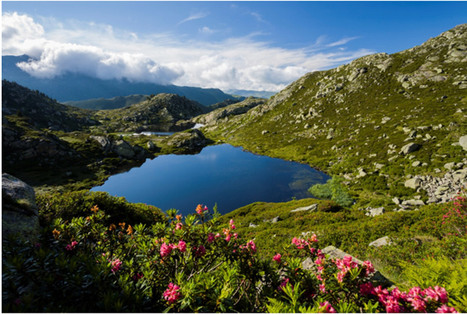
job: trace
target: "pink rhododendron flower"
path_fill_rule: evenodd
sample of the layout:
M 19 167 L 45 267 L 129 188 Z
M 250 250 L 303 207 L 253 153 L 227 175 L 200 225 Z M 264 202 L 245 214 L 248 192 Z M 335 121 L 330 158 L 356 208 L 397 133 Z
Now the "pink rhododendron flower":
M 133 276 L 132 277 L 133 281 L 137 282 L 138 281 L 142 278 L 144 277 L 144 275 L 139 273 L 137 273 Z
M 66 250 L 70 251 L 73 250 L 78 243 L 77 241 L 72 241 L 70 245 L 69 243 L 66 247 Z
M 251 248 L 252 251 L 255 252 L 257 251 L 256 245 L 253 240 L 251 240 L 247 243 L 247 247 L 250 248 Z
M 225 239 L 228 243 L 231 239 L 231 234 L 229 234 L 231 233 L 227 234 Z
M 198 247 L 194 246 L 193 249 L 193 251 L 196 256 L 203 256 L 206 252 L 205 246 L 201 245 Z
M 363 265 L 365 269 L 367 277 L 368 276 L 373 273 L 375 272 L 375 268 L 374 267 L 370 261 L 365 261 L 364 260 Z
M 280 291 L 284 290 L 283 289 L 287 284 L 287 282 L 288 284 L 290 280 L 289 278 L 285 278 L 280 284 L 278 287 L 279 292 Z M 291 285 L 292 287 L 293 289 L 293 285 Z
M 418 312 L 426 312 L 426 304 L 424 300 L 420 297 L 418 296 L 413 298 L 409 297 L 408 299 L 411 303 L 412 307 Z
M 167 243 L 162 243 L 160 250 L 160 254 L 162 258 L 163 257 L 170 255 L 171 251 L 172 251 L 172 247 L 171 246 L 166 244 Z
M 177 247 L 178 247 L 178 248 L 181 252 L 185 252 L 186 250 L 186 242 L 182 240 L 180 240 Z
M 323 284 L 319 284 L 319 289 L 322 293 L 326 293 L 325 284 L 324 282 Z
M 337 313 L 335 309 L 334 309 L 328 301 L 324 301 L 326 302 L 320 303 L 320 312 L 325 313 Z
M 236 228 L 234 224 L 234 220 L 232 218 L 229 222 L 230 227 L 231 229 L 235 229 Z
M 398 287 L 396 287 L 391 291 L 391 295 L 398 300 L 408 301 L 407 300 L 407 294 L 405 292 L 401 292 Z
M 197 213 L 201 215 L 202 213 L 203 215 L 204 211 L 207 211 L 208 210 L 207 206 L 204 206 L 204 207 L 200 204 L 198 204 L 196 210 Z
M 318 242 L 318 240 L 316 234 L 313 234 L 311 238 L 309 240 L 312 242 Z
M 116 259 L 111 262 L 112 269 L 111 270 L 112 274 L 113 273 L 117 272 L 120 268 L 122 264 L 122 262 L 118 259 Z
M 178 222 L 177 224 L 176 222 L 175 229 L 175 230 L 179 230 L 182 229 L 183 225 L 182 223 Z
M 179 299 L 181 295 L 179 291 L 180 289 L 180 287 L 172 283 L 169 283 L 168 287 L 169 288 L 164 291 L 163 296 L 168 302 L 169 304 L 173 304 L 174 303 Z
M 428 301 L 430 300 L 439 301 L 444 304 L 448 302 L 448 298 L 446 290 L 444 288 L 437 286 L 433 288 L 430 287 L 424 290 L 425 296 L 425 300 Z
M 297 248 L 298 249 L 302 249 L 306 246 L 304 245 L 308 245 L 310 244 L 306 241 L 305 240 L 294 237 L 292 240 L 292 244 L 294 244 Z
M 281 263 L 281 254 L 277 253 L 279 254 L 276 254 L 273 258 L 273 260 L 277 262 L 277 263 Z
M 371 282 L 366 282 L 368 283 L 361 284 L 360 287 L 360 293 L 363 295 L 367 295 L 374 294 L 375 292 L 375 290 Z
M 389 313 L 400 313 L 404 312 L 404 308 L 401 306 L 400 306 L 397 298 L 391 295 L 387 297 L 385 306 L 386 308 L 386 312 Z
M 443 304 L 442 306 L 438 308 L 435 312 L 438 313 L 460 313 L 453 307 L 448 307 L 447 305 Z
M 208 243 L 212 243 L 215 239 L 215 238 L 214 234 L 210 233 L 209 232 L 208 237 L 207 239 Z

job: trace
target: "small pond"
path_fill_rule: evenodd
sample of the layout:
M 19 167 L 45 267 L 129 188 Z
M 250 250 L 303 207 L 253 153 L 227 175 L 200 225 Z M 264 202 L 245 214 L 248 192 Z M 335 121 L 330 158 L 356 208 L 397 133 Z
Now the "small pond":
M 91 191 L 104 191 L 116 196 L 124 196 L 128 201 L 151 204 L 164 210 L 175 208 L 185 215 L 193 213 L 197 204 L 205 204 L 211 209 L 217 203 L 219 212 L 223 214 L 256 201 L 277 202 L 289 201 L 293 198 L 299 199 L 313 196 L 306 190 L 314 184 L 326 182 L 330 177 L 306 165 L 253 154 L 227 144 L 206 147 L 197 155 L 164 155 L 147 161 L 140 167 L 134 168 L 127 172 L 111 176 L 102 186 L 94 187 Z

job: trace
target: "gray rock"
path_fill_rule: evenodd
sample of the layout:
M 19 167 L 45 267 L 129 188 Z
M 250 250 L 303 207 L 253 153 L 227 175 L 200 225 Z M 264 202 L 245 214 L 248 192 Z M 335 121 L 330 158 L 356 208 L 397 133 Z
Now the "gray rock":
M 341 259 L 345 257 L 346 256 L 351 256 L 353 261 L 355 261 L 357 264 L 362 265 L 363 263 L 362 261 L 339 249 L 333 246 L 328 246 L 321 251 L 325 254 L 330 256 L 328 257 L 332 259 L 338 258 Z M 369 280 L 374 284 L 372 285 L 376 286 L 380 285 L 383 287 L 388 287 L 392 285 L 393 283 L 385 277 L 377 270 L 376 271 Z
M 132 146 L 127 142 L 123 140 L 118 140 L 113 143 L 112 147 L 112 151 L 114 152 L 121 157 L 129 159 L 133 158 L 135 155 L 135 151 L 134 151 Z
M 389 245 L 392 243 L 387 235 L 383 237 L 378 239 L 370 243 L 369 246 L 378 247 Z
M 385 212 L 385 208 L 383 207 L 374 208 L 370 207 L 368 207 L 365 209 L 366 213 L 364 213 L 368 216 L 373 217 L 380 215 L 381 215 Z
M 419 187 L 420 187 L 421 181 L 422 183 L 421 179 L 416 177 L 417 178 L 412 178 L 406 181 L 405 181 L 404 185 L 409 188 L 416 189 Z
M 260 133 L 263 135 L 265 135 L 269 133 L 269 131 L 268 130 L 264 130 Z
M 404 155 L 406 155 L 415 151 L 416 151 L 421 148 L 421 145 L 414 143 L 410 143 L 402 147 L 400 153 Z
M 155 145 L 152 141 L 148 141 L 147 144 L 147 148 L 150 150 L 154 150 L 156 146 Z
M 413 199 L 411 200 L 406 200 L 402 202 L 402 205 L 413 206 L 421 206 L 426 204 L 421 200 L 417 200 Z
M 15 177 L 5 173 L 2 176 L 2 235 L 4 239 L 10 235 L 17 235 L 22 238 L 31 240 L 37 237 L 39 232 L 39 224 L 38 211 L 35 200 L 35 194 L 33 188 L 24 182 Z
M 397 205 L 401 204 L 400 203 L 400 202 L 399 198 L 395 197 L 391 200 Z
M 111 148 L 111 142 L 108 137 L 102 136 L 90 136 L 90 138 L 98 142 L 99 145 L 101 146 L 102 150 L 106 152 L 110 150 Z
M 453 170 L 454 166 L 455 168 L 455 163 L 453 162 L 448 162 L 450 163 L 446 163 L 444 166 L 444 168 L 448 169 L 449 170 Z
M 459 143 L 463 149 L 467 151 L 467 135 L 465 135 L 461 137 L 460 136 Z
M 254 228 L 258 227 L 258 225 L 251 223 L 249 225 L 250 228 Z
M 316 204 L 308 205 L 310 206 L 300 207 L 293 210 L 290 211 L 292 212 L 309 211 L 315 211 L 317 209 L 318 205 L 318 204 L 314 203 Z

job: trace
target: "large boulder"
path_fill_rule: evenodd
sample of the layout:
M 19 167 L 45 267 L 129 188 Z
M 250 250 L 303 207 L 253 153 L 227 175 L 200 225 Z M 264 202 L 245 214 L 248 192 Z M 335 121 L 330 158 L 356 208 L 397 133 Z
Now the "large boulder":
M 11 235 L 16 235 L 24 239 L 31 240 L 38 236 L 39 230 L 39 224 L 38 211 L 35 199 L 35 193 L 32 187 L 14 176 L 4 173 L 2 176 L 2 202 L 3 206 L 2 213 L 2 235 L 4 239 Z
M 406 155 L 415 151 L 419 150 L 421 147 L 421 145 L 414 143 L 409 143 L 401 148 L 400 154 Z
M 132 146 L 127 142 L 123 140 L 116 140 L 112 145 L 112 151 L 114 152 L 121 157 L 128 159 L 133 159 L 131 158 L 135 157 L 135 152 Z
M 174 134 L 168 141 L 167 144 L 175 148 L 181 149 L 186 152 L 195 152 L 199 151 L 208 144 L 208 141 L 200 130 L 196 129 L 192 129 L 187 131 Z
M 467 151 L 467 135 L 463 135 L 465 136 L 460 137 L 459 142 L 460 146 L 465 150 Z
M 412 178 L 408 180 L 406 180 L 404 184 L 406 188 L 407 187 L 412 189 L 416 189 L 415 190 L 420 187 L 422 181 L 421 179 L 416 177 L 417 178 Z

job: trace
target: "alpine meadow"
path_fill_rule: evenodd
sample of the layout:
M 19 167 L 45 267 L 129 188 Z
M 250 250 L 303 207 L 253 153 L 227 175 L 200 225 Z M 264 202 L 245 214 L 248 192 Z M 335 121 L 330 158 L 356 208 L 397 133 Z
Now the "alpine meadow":
M 465 20 L 465 3 L 215 2 L 35 2 L 3 2 L 2 38 L 2 312 L 102 312 L 441 313 L 467 313 L 467 23 L 434 33 L 422 43 L 386 53 L 378 45 L 406 31 L 407 38 L 398 37 L 402 46 L 426 22 L 420 15 L 436 12 L 450 21 Z M 382 22 L 388 34 L 378 34 L 378 41 L 360 39 L 357 30 L 370 29 L 377 16 L 421 12 L 409 17 L 415 29 L 402 31 L 388 20 Z M 338 28 L 339 40 L 313 34 L 313 44 L 305 34 L 319 30 L 332 34 Z M 375 9 L 359 21 L 359 8 Z M 329 24 L 318 24 L 332 11 Z

